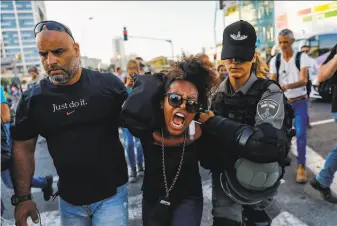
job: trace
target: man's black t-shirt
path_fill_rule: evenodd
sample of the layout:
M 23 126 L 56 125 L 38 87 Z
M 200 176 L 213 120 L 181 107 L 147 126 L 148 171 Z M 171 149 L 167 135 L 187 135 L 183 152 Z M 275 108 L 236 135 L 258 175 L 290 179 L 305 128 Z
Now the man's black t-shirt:
M 333 90 L 332 107 L 332 112 L 337 112 L 337 70 L 334 75 L 332 77 L 330 82 L 333 84 Z M 326 64 L 327 63 L 336 55 L 337 51 L 337 43 L 331 50 L 331 51 L 325 62 L 322 64 Z
M 60 197 L 71 204 L 78 205 L 90 204 L 107 198 L 115 194 L 117 188 L 127 182 L 127 167 L 123 147 L 119 139 L 118 127 L 121 107 L 127 96 L 126 88 L 119 79 L 111 74 L 104 74 L 82 68 L 82 72 L 79 82 L 69 86 L 56 86 L 50 82 L 48 78 L 42 80 L 39 85 L 36 85 L 31 89 L 24 93 L 17 109 L 16 124 L 13 129 L 12 139 L 17 140 L 28 140 L 41 135 L 46 138 L 49 151 L 53 159 L 55 167 L 59 176 L 59 187 Z

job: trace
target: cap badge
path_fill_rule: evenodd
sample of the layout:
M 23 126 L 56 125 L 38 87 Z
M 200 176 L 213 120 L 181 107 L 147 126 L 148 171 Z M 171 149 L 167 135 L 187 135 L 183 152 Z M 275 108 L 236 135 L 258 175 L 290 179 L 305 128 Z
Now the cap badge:
M 242 37 L 240 32 L 239 30 L 237 35 L 233 34 L 230 35 L 231 38 L 235 40 L 243 40 L 247 38 L 249 36 L 245 35 L 242 35 Z

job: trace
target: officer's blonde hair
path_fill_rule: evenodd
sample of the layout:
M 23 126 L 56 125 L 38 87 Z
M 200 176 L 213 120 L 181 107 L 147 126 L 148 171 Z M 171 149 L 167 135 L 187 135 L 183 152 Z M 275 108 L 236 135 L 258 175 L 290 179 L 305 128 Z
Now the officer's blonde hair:
M 268 78 L 269 69 L 268 65 L 264 62 L 258 52 L 255 52 L 255 61 L 253 66 L 255 74 L 258 78 L 266 79 L 267 76 Z

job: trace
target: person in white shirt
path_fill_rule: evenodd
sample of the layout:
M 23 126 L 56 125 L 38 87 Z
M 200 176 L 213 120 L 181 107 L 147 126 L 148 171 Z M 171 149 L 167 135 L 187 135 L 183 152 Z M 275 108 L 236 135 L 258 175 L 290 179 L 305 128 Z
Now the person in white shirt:
M 117 67 L 116 71 L 116 75 L 125 85 L 126 81 L 126 74 L 124 73 L 123 72 L 121 68 L 122 67 Z
M 285 29 L 279 32 L 278 39 L 281 53 L 279 54 L 271 60 L 270 65 L 271 78 L 279 83 L 294 111 L 295 115 L 295 124 L 297 143 L 297 149 L 298 155 L 297 160 L 298 166 L 297 168 L 296 183 L 307 183 L 307 175 L 305 167 L 306 147 L 307 140 L 306 135 L 308 111 L 308 98 L 306 86 L 308 80 L 307 76 L 309 67 L 311 66 L 311 61 L 307 54 L 299 52 L 299 53 L 293 51 L 292 45 L 295 41 L 294 36 L 292 31 L 288 29 Z

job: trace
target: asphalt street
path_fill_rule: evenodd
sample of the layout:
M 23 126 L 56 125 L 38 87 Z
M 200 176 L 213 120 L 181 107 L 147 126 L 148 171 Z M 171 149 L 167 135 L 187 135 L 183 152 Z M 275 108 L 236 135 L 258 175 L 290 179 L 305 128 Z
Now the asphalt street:
M 292 164 L 288 168 L 276 199 L 275 205 L 279 214 L 278 219 L 280 223 L 276 223 L 277 219 L 273 225 L 297 225 L 320 226 L 333 226 L 337 225 L 337 205 L 333 205 L 324 201 L 318 192 L 311 188 L 310 184 L 300 185 L 295 182 L 296 162 L 296 147 L 294 146 L 293 154 L 291 154 Z M 323 166 L 324 160 L 329 152 L 337 144 L 337 124 L 331 120 L 331 104 L 315 100 L 310 102 L 309 107 L 309 111 L 310 121 L 314 124 L 312 128 L 308 130 L 308 151 L 307 155 L 309 172 L 310 179 Z M 51 202 L 44 202 L 41 190 L 37 189 L 33 189 L 33 194 L 42 217 L 42 225 L 49 225 L 47 226 L 59 225 L 58 200 Z M 141 178 L 137 183 L 129 184 L 129 226 L 137 226 L 141 225 L 141 201 L 142 195 L 140 190 L 142 182 Z M 46 143 L 42 143 L 37 145 L 36 154 L 36 165 L 35 176 L 45 176 L 50 174 L 54 176 L 54 186 L 56 190 L 57 174 L 53 165 L 53 162 L 48 152 Z M 210 176 L 207 171 L 200 169 L 203 182 L 204 202 L 204 206 L 202 222 L 202 226 L 211 225 L 211 189 Z M 9 189 L 2 183 L 1 192 L 1 196 L 4 201 L 5 208 L 3 225 L 13 225 L 13 208 L 10 204 L 10 197 L 14 191 Z M 337 194 L 337 178 L 334 183 L 333 189 Z M 289 223 L 292 217 L 297 219 L 299 223 Z M 300 221 L 304 222 L 302 225 Z

